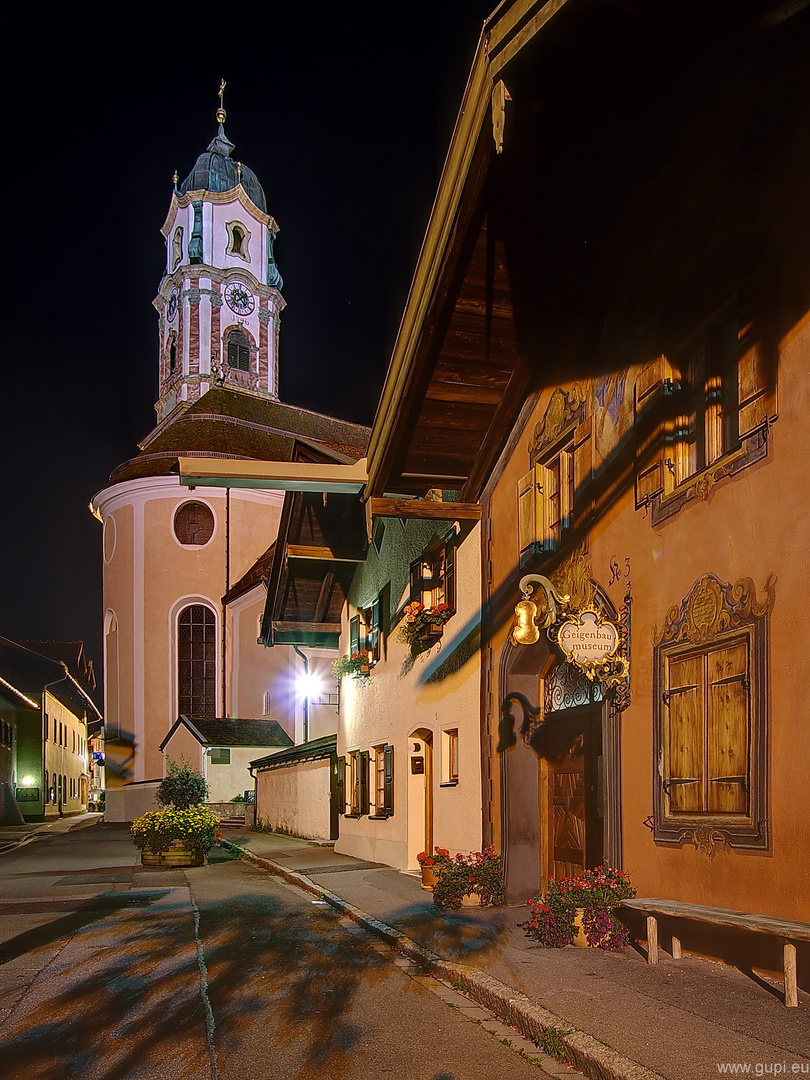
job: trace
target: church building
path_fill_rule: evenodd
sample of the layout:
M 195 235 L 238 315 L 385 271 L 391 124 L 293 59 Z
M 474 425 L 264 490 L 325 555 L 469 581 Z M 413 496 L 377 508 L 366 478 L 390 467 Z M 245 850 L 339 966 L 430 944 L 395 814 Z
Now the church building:
M 283 283 L 273 254 L 278 225 L 268 212 L 264 189 L 251 169 L 233 158 L 234 145 L 225 134 L 226 113 L 220 104 L 217 133 L 181 184 L 176 177 L 163 232 L 167 248 L 164 272 L 154 304 L 158 319 L 159 384 L 156 426 L 139 445 L 137 454 L 114 470 L 107 485 L 92 498 L 91 511 L 103 523 L 104 665 L 108 820 L 129 820 L 151 804 L 153 784 L 164 776 L 163 741 L 180 715 L 199 720 L 251 721 L 253 737 L 265 729 L 264 746 L 275 749 L 334 731 L 334 707 L 319 708 L 316 697 L 305 710 L 295 681 L 304 668 L 290 647 L 267 650 L 258 641 L 269 567 L 283 503 L 283 491 L 198 485 L 192 492 L 180 486 L 175 467 L 179 456 L 247 462 L 263 461 L 353 464 L 364 456 L 368 429 L 280 402 L 278 350 Z M 313 673 L 329 673 L 330 652 L 314 649 L 306 659 Z

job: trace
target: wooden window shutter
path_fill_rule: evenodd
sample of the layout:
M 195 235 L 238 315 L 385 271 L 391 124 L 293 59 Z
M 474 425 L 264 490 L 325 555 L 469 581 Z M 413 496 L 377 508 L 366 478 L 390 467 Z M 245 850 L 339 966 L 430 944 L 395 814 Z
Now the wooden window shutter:
M 344 756 L 341 756 L 336 759 L 336 773 L 335 796 L 339 813 L 344 814 L 346 810 L 345 797 L 345 784 L 346 760 Z
M 653 498 L 663 493 L 667 484 L 665 460 L 667 456 L 671 406 L 671 389 L 673 385 L 670 366 L 666 356 L 662 355 L 644 366 L 636 381 L 634 407 L 634 435 L 636 443 L 636 507 L 646 505 Z
M 593 417 L 591 416 L 575 428 L 573 448 L 574 498 L 572 510 L 573 524 L 579 526 L 581 518 L 587 517 L 593 507 L 593 497 L 592 484 L 594 465 L 593 442 Z
M 704 808 L 703 762 L 704 758 L 704 691 L 703 656 L 670 661 L 669 671 L 668 712 L 668 774 L 664 782 L 669 801 L 670 814 L 701 812 Z
M 711 651 L 708 656 L 707 791 L 709 811 L 721 813 L 748 813 L 749 740 L 750 736 L 750 690 L 747 640 Z
M 741 305 L 738 316 L 742 351 L 737 365 L 738 425 L 738 437 L 743 439 L 777 415 L 776 384 L 776 349 L 772 340 L 773 334 L 770 315 L 771 302 L 769 293 L 745 305 Z
M 544 471 L 542 465 L 537 464 L 518 481 L 518 529 L 520 554 L 533 550 L 535 544 L 542 543 L 544 536 L 544 518 L 543 493 Z
M 445 543 L 443 555 L 444 571 L 444 601 L 454 612 L 456 608 L 456 591 L 455 572 L 456 550 L 456 532 L 451 532 L 445 539 Z
M 359 649 L 360 627 L 360 620 L 359 615 L 354 615 L 350 621 L 350 630 L 349 653 L 351 655 Z
M 361 815 L 367 815 L 369 811 L 369 751 L 364 751 L 359 753 L 358 758 L 358 788 L 359 792 L 358 805 L 358 810 Z
M 383 749 L 384 757 L 384 813 L 389 816 L 393 815 L 394 811 L 394 774 L 393 770 L 394 750 L 393 745 L 385 745 Z

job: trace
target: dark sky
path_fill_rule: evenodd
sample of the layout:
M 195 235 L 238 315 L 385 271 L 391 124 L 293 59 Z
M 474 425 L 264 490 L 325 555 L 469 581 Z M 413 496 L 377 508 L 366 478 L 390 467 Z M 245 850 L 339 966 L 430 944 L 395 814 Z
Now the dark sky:
M 482 23 L 496 0 L 413 1 L 405 5 L 171 5 L 107 8 L 104 20 L 85 14 L 86 8 L 17 5 L 4 45 L 4 239 L 6 347 L 1 401 L 5 498 L 0 553 L 0 637 L 83 640 L 100 668 L 101 605 L 101 528 L 86 509 L 90 499 L 153 426 L 157 383 L 157 320 L 153 306 L 165 257 L 160 229 L 168 209 L 174 168 L 183 179 L 215 133 L 220 77 L 226 78 L 227 131 L 239 159 L 255 170 L 281 231 L 275 249 L 285 286 L 280 346 L 280 392 L 282 400 L 370 425 Z

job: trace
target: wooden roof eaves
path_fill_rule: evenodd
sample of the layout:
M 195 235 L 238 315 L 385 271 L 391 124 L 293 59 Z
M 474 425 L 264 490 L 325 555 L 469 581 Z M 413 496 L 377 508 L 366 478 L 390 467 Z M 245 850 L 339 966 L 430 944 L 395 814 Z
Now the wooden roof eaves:
M 484 31 L 478 45 L 412 282 L 374 423 L 368 451 L 368 481 L 364 495 L 379 494 L 385 483 L 385 465 L 392 453 L 391 436 L 402 410 L 403 397 L 414 378 L 414 363 L 421 334 L 448 252 L 484 125 L 489 112 L 492 85 L 487 54 L 487 37 Z
M 569 0 L 517 0 L 500 5 L 485 23 L 474 59 L 406 304 L 374 423 L 368 451 L 368 479 L 363 498 L 382 495 L 397 449 L 395 431 L 408 407 L 407 396 L 417 380 L 419 364 L 425 360 L 424 350 L 420 355 L 420 344 L 430 308 L 436 300 L 440 280 L 447 272 L 454 242 L 459 247 L 457 231 L 465 195 L 480 186 L 473 174 L 473 165 L 482 144 L 491 148 L 490 111 L 493 86 L 504 67 Z M 508 386 L 503 397 L 513 399 Z
M 272 645 L 272 626 L 283 573 L 286 563 L 286 550 L 293 507 L 293 500 L 298 493 L 291 491 L 287 491 L 284 498 L 275 545 L 274 555 L 267 588 L 267 594 L 260 635 L 261 642 L 268 646 Z

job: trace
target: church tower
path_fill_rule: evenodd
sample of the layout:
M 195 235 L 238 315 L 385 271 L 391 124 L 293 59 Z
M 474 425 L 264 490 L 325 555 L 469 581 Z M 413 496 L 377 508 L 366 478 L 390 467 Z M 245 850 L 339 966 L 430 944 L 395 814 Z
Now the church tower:
M 175 183 L 162 233 L 166 244 L 165 270 L 154 305 L 158 313 L 160 369 L 156 427 L 140 442 L 137 454 L 117 467 L 92 501 L 91 510 L 103 524 L 105 742 L 108 820 L 130 820 L 148 808 L 165 766 L 163 748 L 181 714 L 208 731 L 227 729 L 244 742 L 250 733 L 271 729 L 287 744 L 301 733 L 302 705 L 294 686 L 301 659 L 287 646 L 267 650 L 258 640 L 266 595 L 265 583 L 284 502 L 283 491 L 197 485 L 193 491 L 180 485 L 176 463 L 181 455 L 251 461 L 356 461 L 366 453 L 368 429 L 283 403 L 278 396 L 278 327 L 284 301 L 272 247 L 279 227 L 267 212 L 265 194 L 254 172 L 233 157 L 234 145 L 227 137 L 221 98 L 217 132 L 184 181 Z M 227 800 L 252 782 L 243 765 Z M 257 745 L 238 754 L 259 757 L 268 752 Z M 201 751 L 199 743 L 171 753 Z
M 182 184 L 175 173 L 171 206 L 161 231 L 166 239 L 166 272 L 154 302 L 159 318 L 159 396 L 156 406 L 158 425 L 170 418 L 181 403 L 194 403 L 214 385 L 234 386 L 277 399 L 279 316 L 285 305 L 280 292 L 283 283 L 274 259 L 274 242 L 279 228 L 267 209 L 265 194 L 253 170 L 233 157 L 234 145 L 225 134 L 226 110 L 222 107 L 223 81 L 217 113 L 218 131 Z

